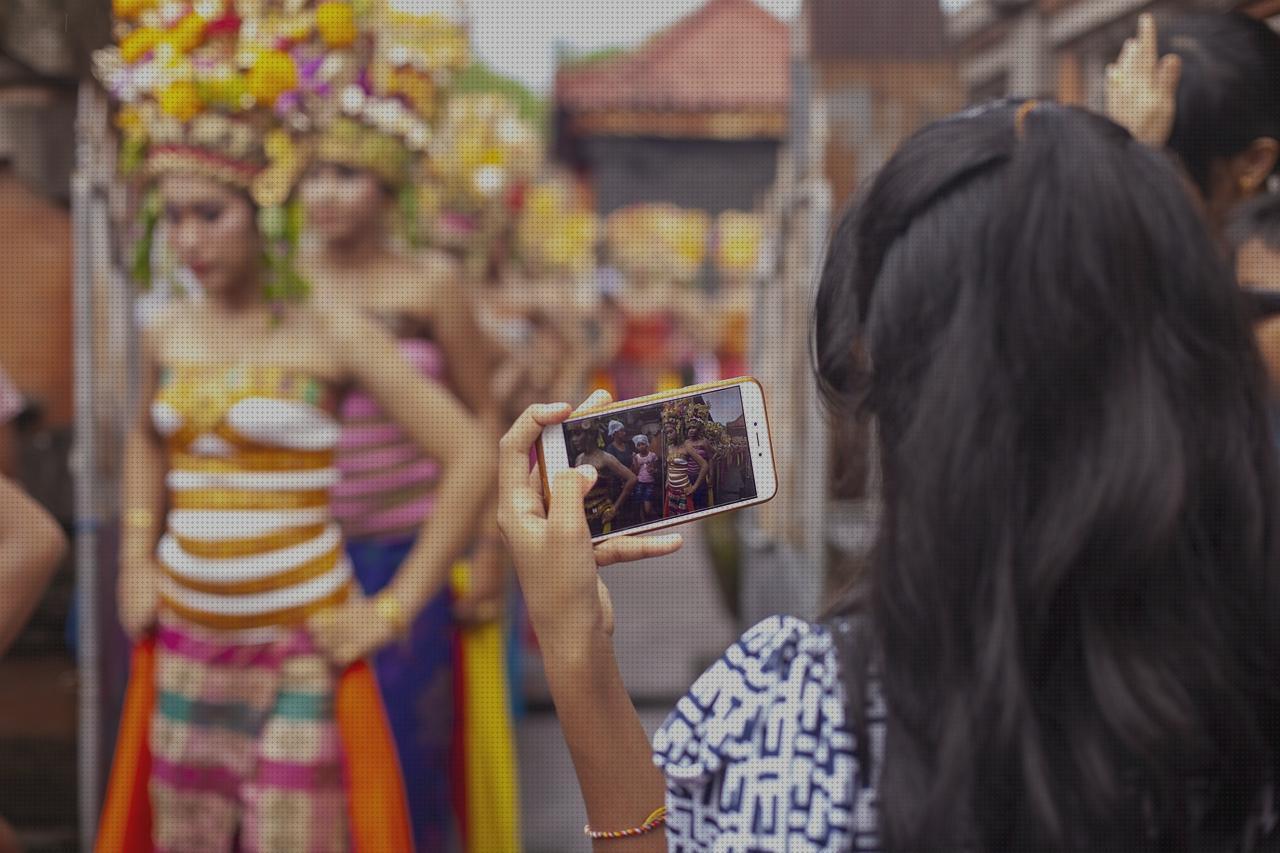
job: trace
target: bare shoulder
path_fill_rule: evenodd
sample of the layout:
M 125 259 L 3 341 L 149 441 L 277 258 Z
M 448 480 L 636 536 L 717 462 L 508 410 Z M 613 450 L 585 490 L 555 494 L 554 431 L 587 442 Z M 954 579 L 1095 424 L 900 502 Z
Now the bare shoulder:
M 175 299 L 168 302 L 158 311 L 152 320 L 140 329 L 140 338 L 143 355 L 158 363 L 180 361 L 193 354 L 203 337 L 201 329 L 203 309 L 198 303 L 182 299 Z

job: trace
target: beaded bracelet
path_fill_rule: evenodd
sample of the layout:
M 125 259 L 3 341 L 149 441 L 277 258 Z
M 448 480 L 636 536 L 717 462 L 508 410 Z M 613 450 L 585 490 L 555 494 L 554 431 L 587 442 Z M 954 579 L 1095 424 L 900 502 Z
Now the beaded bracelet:
M 665 805 L 652 812 L 640 826 L 618 831 L 593 831 L 589 825 L 584 826 L 584 834 L 593 840 L 614 840 L 638 836 L 648 833 L 665 823 L 667 810 Z
M 404 633 L 409 628 L 409 620 L 399 599 L 388 590 L 384 590 L 373 598 L 374 611 L 390 625 L 397 635 Z

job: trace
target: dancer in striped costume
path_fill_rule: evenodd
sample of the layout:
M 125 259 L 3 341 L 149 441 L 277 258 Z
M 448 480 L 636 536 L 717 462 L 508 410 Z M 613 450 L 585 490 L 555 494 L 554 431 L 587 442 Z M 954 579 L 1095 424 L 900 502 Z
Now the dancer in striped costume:
M 136 68 L 150 56 L 127 39 L 100 59 L 104 80 L 135 111 L 121 120 L 155 184 L 170 247 L 201 282 L 204 300 L 172 305 L 143 340 L 146 409 L 127 440 L 124 479 L 125 521 L 119 594 L 121 622 L 138 643 L 97 845 L 99 851 L 409 851 L 413 846 L 399 765 L 376 684 L 362 659 L 399 638 L 422 607 L 442 588 L 492 487 L 491 451 L 474 419 L 441 385 L 425 380 L 398 354 L 394 337 L 361 313 L 311 307 L 302 297 L 305 283 L 292 267 L 291 214 L 283 207 L 303 159 L 279 124 L 292 55 L 249 49 L 256 59 L 245 82 L 255 97 L 220 107 L 202 100 L 212 89 L 147 92 Z M 441 506 L 391 583 L 370 599 L 358 589 L 329 500 L 337 481 L 338 405 L 354 384 L 366 388 L 407 436 L 440 467 L 434 495 Z M 239 73 L 236 31 L 268 36 L 277 25 L 301 32 L 283 8 L 204 43 L 207 28 L 194 27 L 178 48 L 202 52 L 192 68 Z M 326 40 L 343 34 L 319 14 L 300 20 L 317 24 Z

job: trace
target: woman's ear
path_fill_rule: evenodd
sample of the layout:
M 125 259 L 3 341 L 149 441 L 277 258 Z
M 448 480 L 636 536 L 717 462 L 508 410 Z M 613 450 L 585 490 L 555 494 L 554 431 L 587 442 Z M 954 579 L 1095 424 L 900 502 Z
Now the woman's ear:
M 1246 150 L 1232 158 L 1230 166 L 1231 175 L 1241 196 L 1249 197 L 1263 190 L 1269 177 L 1275 172 L 1277 164 L 1280 159 L 1280 141 L 1270 137 L 1262 137 L 1254 140 Z

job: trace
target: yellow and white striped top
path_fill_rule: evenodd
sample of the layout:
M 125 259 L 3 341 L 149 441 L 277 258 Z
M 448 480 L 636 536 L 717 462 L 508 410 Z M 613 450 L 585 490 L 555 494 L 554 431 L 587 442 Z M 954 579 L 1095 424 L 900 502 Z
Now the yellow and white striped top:
M 331 517 L 329 492 L 340 478 L 333 459 L 341 428 L 330 412 L 334 402 L 322 381 L 274 368 L 251 366 L 224 367 L 178 366 L 165 369 L 151 415 L 157 429 L 167 440 L 171 459 L 167 480 L 171 505 L 157 555 L 164 573 L 161 597 L 165 606 L 184 619 L 223 631 L 257 631 L 300 623 L 317 610 L 343 602 L 351 590 L 352 572 L 338 527 Z

